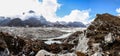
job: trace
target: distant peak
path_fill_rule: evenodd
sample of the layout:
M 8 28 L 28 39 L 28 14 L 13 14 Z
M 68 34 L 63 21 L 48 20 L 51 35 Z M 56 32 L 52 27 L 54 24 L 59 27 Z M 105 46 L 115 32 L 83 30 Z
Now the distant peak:
M 35 11 L 31 10 L 29 10 L 28 13 L 35 13 Z

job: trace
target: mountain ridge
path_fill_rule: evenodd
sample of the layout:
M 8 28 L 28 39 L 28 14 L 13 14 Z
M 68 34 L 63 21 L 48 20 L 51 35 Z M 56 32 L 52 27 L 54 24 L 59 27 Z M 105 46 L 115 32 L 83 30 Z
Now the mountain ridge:
M 17 27 L 15 26 L 19 27 L 23 27 L 27 26 L 32 27 L 86 27 L 86 25 L 81 22 L 69 22 L 67 23 L 63 21 L 50 22 L 46 20 L 43 16 L 35 17 L 37 16 L 32 16 L 28 17 L 28 19 L 22 20 L 20 20 L 22 19 L 18 17 L 16 18 L 11 19 L 9 18 L 3 18 L 5 19 L 1 18 L 2 20 L 0 22 L 0 26 L 10 26 L 11 27 L 12 26 Z

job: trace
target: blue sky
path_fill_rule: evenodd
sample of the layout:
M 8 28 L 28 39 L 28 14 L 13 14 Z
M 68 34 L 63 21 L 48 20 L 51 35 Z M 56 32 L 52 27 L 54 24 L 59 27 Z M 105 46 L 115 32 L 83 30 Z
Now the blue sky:
M 62 4 L 61 8 L 59 10 L 58 8 L 57 15 L 62 17 L 63 16 L 70 13 L 72 10 L 76 9 L 81 10 L 85 10 L 90 9 L 91 11 L 90 10 L 90 15 L 91 17 L 95 17 L 95 15 L 99 13 L 100 14 L 105 13 L 109 13 L 115 15 L 117 14 L 116 9 L 119 8 L 120 8 L 120 0 L 58 0 L 58 3 Z

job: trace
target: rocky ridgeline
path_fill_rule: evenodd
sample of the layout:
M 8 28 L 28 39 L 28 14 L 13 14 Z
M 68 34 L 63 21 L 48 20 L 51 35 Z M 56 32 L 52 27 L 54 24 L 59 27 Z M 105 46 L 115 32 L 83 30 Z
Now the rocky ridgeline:
M 107 13 L 103 14 L 97 14 L 97 15 L 94 21 L 89 25 L 87 29 L 81 32 L 76 32 L 69 37 L 70 38 L 65 39 L 64 38 L 65 42 L 74 44 L 74 42 L 78 44 L 75 45 L 76 52 L 81 52 L 85 54 L 85 56 L 120 56 L 120 18 L 116 16 L 111 15 Z
M 106 13 L 104 14 L 97 14 L 97 17 L 96 18 L 87 29 L 86 32 L 86 37 L 89 38 L 88 45 L 89 46 L 88 49 L 88 55 L 91 56 L 91 55 L 95 56 L 99 55 L 100 56 L 120 56 L 120 18 L 116 16 L 114 16 Z

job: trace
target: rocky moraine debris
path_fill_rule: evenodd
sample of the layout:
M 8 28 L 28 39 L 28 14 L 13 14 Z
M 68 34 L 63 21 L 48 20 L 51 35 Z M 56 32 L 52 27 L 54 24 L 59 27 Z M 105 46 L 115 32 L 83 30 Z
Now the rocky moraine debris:
M 16 36 L 13 36 L 7 33 L 1 32 L 0 33 L 0 56 L 10 56 L 8 55 L 12 56 L 16 56 L 14 55 L 21 56 L 23 55 L 28 56 L 35 56 L 39 50 L 43 50 L 42 49 L 47 51 L 50 52 L 55 53 L 56 54 L 62 52 L 60 53 L 72 52 L 71 48 L 74 46 L 71 44 L 66 44 L 68 43 L 64 44 L 66 43 L 60 44 L 54 43 L 50 45 L 46 44 L 41 40 L 33 40 L 28 38 L 24 38 Z M 61 50 L 68 50 L 66 52 Z
M 39 40 L 35 40 L 28 38 L 30 37 L 24 38 L 23 38 L 19 36 L 20 37 L 16 36 L 13 36 L 9 34 L 4 32 L 0 32 L 0 56 L 16 56 L 14 55 L 19 56 L 120 56 L 120 18 L 116 16 L 111 15 L 107 13 L 103 14 L 97 14 L 97 15 L 94 21 L 83 31 L 78 31 L 72 34 L 66 38 L 58 39 L 53 39 L 55 40 L 59 40 L 63 42 L 60 44 L 56 43 L 50 44 L 49 45 L 45 43 L 43 42 L 45 41 Z
M 88 41 L 89 49 L 88 47 L 89 50 L 88 51 L 89 55 L 98 56 L 96 55 L 103 56 L 120 56 L 120 18 L 116 16 L 111 15 L 107 13 L 103 14 L 97 14 L 97 17 L 96 18 L 87 29 L 86 32 L 87 30 L 86 35 L 88 39 L 89 37 L 89 43 Z

